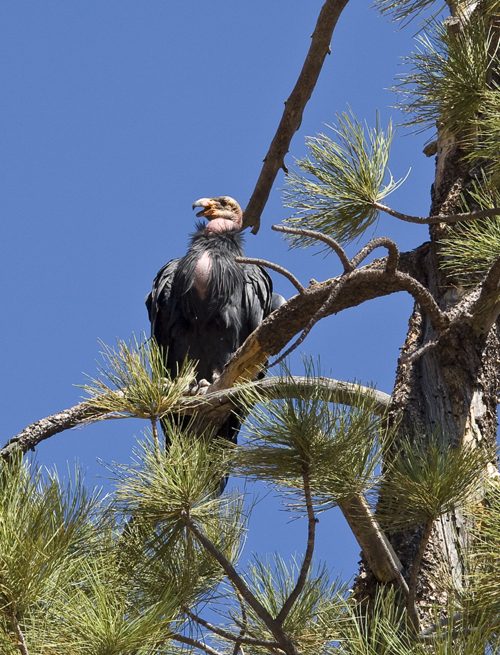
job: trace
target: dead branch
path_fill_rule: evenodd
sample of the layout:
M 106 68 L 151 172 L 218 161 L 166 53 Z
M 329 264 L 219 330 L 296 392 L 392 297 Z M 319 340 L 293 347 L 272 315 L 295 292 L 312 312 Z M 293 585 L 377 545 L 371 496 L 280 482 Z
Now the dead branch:
M 303 293 L 305 289 L 296 277 L 289 271 L 285 268 L 273 262 L 259 258 L 237 257 L 235 261 L 242 264 L 252 264 L 261 266 L 273 270 L 288 279 L 297 290 L 301 293 Z
M 243 381 L 254 378 L 272 355 L 277 355 L 293 336 L 305 328 L 314 314 L 321 308 L 328 299 L 339 278 L 316 284 L 306 289 L 303 294 L 293 297 L 267 318 L 249 337 L 233 356 L 220 377 L 210 390 L 217 391 L 230 388 L 238 381 Z M 428 314 L 435 331 L 439 332 L 448 326 L 449 320 L 446 314 L 442 312 L 427 289 L 410 275 L 397 270 L 395 274 L 388 274 L 385 269 L 387 262 L 387 258 L 373 262 L 368 266 L 344 276 L 342 288 L 328 308 L 327 315 L 335 314 L 348 308 L 355 307 L 369 300 L 402 291 L 408 291 Z M 403 253 L 400 258 L 407 259 L 408 253 Z
M 330 237 L 318 231 L 302 228 L 296 228 L 280 225 L 273 225 L 271 229 L 278 232 L 308 237 L 309 238 L 323 242 L 337 254 L 343 267 L 345 274 L 354 268 L 349 260 L 345 251 L 337 241 Z
M 286 102 L 283 114 L 274 137 L 267 153 L 257 182 L 244 213 L 244 227 L 252 227 L 252 233 L 256 234 L 260 226 L 260 218 L 266 204 L 275 179 L 278 172 L 284 165 L 284 158 L 288 151 L 293 136 L 300 126 L 304 109 L 315 87 L 326 56 L 329 52 L 333 32 L 342 11 L 349 0 L 326 0 L 320 11 L 312 37 L 311 44 L 295 86 Z

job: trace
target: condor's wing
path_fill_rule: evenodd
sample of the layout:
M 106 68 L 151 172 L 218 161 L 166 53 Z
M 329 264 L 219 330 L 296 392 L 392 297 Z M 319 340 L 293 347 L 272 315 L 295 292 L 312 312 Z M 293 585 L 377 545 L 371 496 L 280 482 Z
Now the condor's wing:
M 271 279 L 265 270 L 259 266 L 253 265 L 244 265 L 245 282 L 244 295 L 243 299 L 246 310 L 246 323 L 249 333 L 253 332 L 258 326 L 272 311 L 273 292 Z
M 161 326 L 166 324 L 173 308 L 171 292 L 174 275 L 178 265 L 179 259 L 170 261 L 162 267 L 154 279 L 151 292 L 148 295 L 145 302 L 151 324 L 151 335 L 155 337 L 157 341 L 161 346 L 165 346 L 165 336 L 168 342 L 168 335 L 161 335 Z

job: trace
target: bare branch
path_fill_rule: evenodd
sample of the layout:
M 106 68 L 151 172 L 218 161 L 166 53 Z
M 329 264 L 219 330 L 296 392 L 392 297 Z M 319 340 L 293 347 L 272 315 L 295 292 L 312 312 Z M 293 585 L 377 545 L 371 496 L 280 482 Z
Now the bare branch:
M 238 257 L 234 259 L 237 263 L 258 265 L 264 267 L 271 269 L 285 277 L 286 277 L 299 292 L 302 293 L 306 290 L 296 277 L 289 271 L 283 267 L 273 262 L 258 258 Z
M 405 222 L 424 225 L 429 225 L 441 223 L 454 223 L 467 220 L 475 220 L 500 215 L 500 208 L 498 207 L 470 212 L 442 215 L 436 215 L 428 217 L 419 217 L 406 214 L 379 203 L 374 203 L 373 206 L 377 209 L 394 217 Z
M 389 273 L 394 273 L 397 268 L 399 260 L 399 251 L 394 241 L 386 237 L 381 237 L 372 240 L 365 246 L 351 259 L 350 263 L 352 268 L 357 268 L 362 261 L 375 249 L 379 247 L 386 247 L 388 251 L 386 270 Z
M 192 646 L 207 653 L 207 655 L 222 655 L 222 653 L 214 649 L 206 644 L 202 642 L 187 636 L 175 633 L 172 633 L 170 637 L 174 640 L 184 644 Z
M 15 453 L 20 451 L 24 453 L 32 449 L 41 442 L 56 434 L 74 427 L 95 421 L 100 419 L 104 416 L 103 412 L 92 407 L 91 402 L 85 401 L 72 407 L 37 421 L 29 425 L 25 428 L 17 435 L 11 438 L 1 450 L 0 455 L 1 459 L 7 459 Z
M 229 641 L 237 643 L 245 643 L 257 646 L 261 646 L 269 648 L 275 648 L 280 646 L 277 642 L 256 639 L 249 637 L 245 637 L 242 635 L 237 635 L 209 622 L 192 612 L 188 608 L 184 608 L 183 611 L 188 617 L 198 624 L 204 627 L 211 632 L 220 636 Z
M 252 226 L 252 232 L 256 235 L 260 226 L 260 218 L 267 201 L 278 171 L 284 166 L 284 158 L 288 151 L 293 136 L 300 126 L 304 109 L 315 87 L 326 56 L 329 52 L 333 32 L 342 11 L 349 0 L 326 0 L 321 9 L 312 37 L 311 44 L 295 86 L 285 105 L 283 114 L 276 132 L 266 156 L 257 182 L 244 213 L 244 227 Z
M 482 284 L 479 297 L 472 309 L 473 322 L 476 332 L 483 334 L 488 333 L 490 329 L 497 319 L 500 313 L 500 258 L 498 258 L 491 267 Z
M 345 251 L 337 241 L 330 237 L 318 231 L 302 228 L 296 228 L 280 225 L 273 225 L 271 229 L 278 232 L 303 236 L 323 242 L 333 250 L 337 254 L 346 273 L 354 269 Z
M 42 441 L 54 435 L 75 427 L 115 416 L 91 408 L 88 402 L 84 402 L 29 425 L 19 434 L 11 439 L 0 451 L 0 458 L 7 459 L 17 452 L 26 452 L 34 448 Z M 325 378 L 313 378 L 294 376 L 291 391 L 296 388 L 298 393 L 303 393 L 308 389 L 321 391 L 326 401 L 344 404 L 352 404 L 360 392 L 374 400 L 374 412 L 384 413 L 390 403 L 390 396 L 380 391 L 352 383 Z M 230 412 L 234 401 L 240 392 L 238 387 L 210 392 L 201 398 L 187 395 L 178 412 L 206 414 L 212 417 Z M 279 398 L 284 379 L 276 376 L 245 384 L 254 387 L 258 392 L 270 398 Z
M 309 320 L 300 335 L 292 345 L 269 365 L 272 367 L 280 363 L 294 351 L 304 340 L 317 322 L 328 315 L 334 313 L 333 308 L 344 287 L 352 280 L 359 277 L 372 280 L 374 271 L 366 268 L 350 272 L 340 277 L 324 283 L 330 285 L 331 290 L 330 294 Z M 397 250 L 392 252 L 391 271 L 387 270 L 390 257 L 386 259 L 386 275 L 393 277 L 399 284 L 401 288 L 411 294 L 429 316 L 434 328 L 438 331 L 442 331 L 447 327 L 449 320 L 444 312 L 442 312 L 430 292 L 419 282 L 407 274 L 392 269 L 395 262 Z
M 282 624 L 286 619 L 295 602 L 300 595 L 305 585 L 311 564 L 314 550 L 315 540 L 315 531 L 317 521 L 314 512 L 310 485 L 309 466 L 303 466 L 302 476 L 304 488 L 304 495 L 308 521 L 308 532 L 306 550 L 297 581 L 293 589 L 283 605 L 276 619 L 276 621 Z

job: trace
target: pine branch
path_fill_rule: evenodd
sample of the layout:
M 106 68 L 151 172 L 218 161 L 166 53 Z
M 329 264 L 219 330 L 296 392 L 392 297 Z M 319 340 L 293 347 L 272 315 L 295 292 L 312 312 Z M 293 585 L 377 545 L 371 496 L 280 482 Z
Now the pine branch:
M 269 648 L 276 648 L 280 645 L 276 642 L 256 639 L 239 634 L 239 636 L 231 632 L 209 622 L 192 612 L 188 608 L 184 608 L 184 613 L 192 620 L 201 626 L 204 627 L 211 632 L 229 641 L 236 643 L 242 643 Z
M 201 531 L 193 520 L 186 516 L 185 525 L 190 530 L 199 542 L 214 558 L 220 565 L 231 582 L 241 595 L 244 600 L 253 610 L 271 632 L 281 647 L 287 655 L 299 655 L 293 643 L 283 630 L 280 623 L 275 619 L 271 615 L 255 596 L 249 588 L 243 579 L 237 572 L 233 565 L 208 537 Z
M 436 215 L 428 217 L 420 217 L 406 214 L 379 203 L 374 203 L 374 207 L 379 210 L 405 222 L 424 225 L 431 225 L 441 223 L 448 223 L 452 224 L 461 221 L 466 221 L 482 219 L 500 215 L 500 207 L 496 207 L 484 209 L 472 212 L 468 212 L 444 215 Z
M 472 310 L 473 320 L 474 327 L 477 333 L 486 334 L 495 322 L 500 314 L 500 257 L 493 264 L 490 269 L 480 288 L 481 288 L 479 297 Z
M 283 624 L 290 612 L 295 602 L 303 591 L 311 565 L 314 550 L 315 540 L 315 533 L 317 520 L 314 513 L 310 483 L 310 476 L 308 467 L 304 465 L 302 475 L 304 496 L 308 522 L 308 532 L 306 548 L 302 564 L 296 584 L 294 588 L 286 600 L 276 618 L 276 621 Z
M 389 273 L 394 273 L 397 268 L 399 260 L 399 251 L 394 241 L 386 237 L 381 237 L 372 240 L 365 246 L 351 259 L 350 264 L 353 269 L 358 267 L 361 262 L 375 249 L 379 247 L 386 247 L 389 253 L 387 258 L 386 271 Z
M 0 451 L 0 458 L 8 459 L 16 452 L 26 452 L 34 448 L 45 439 L 77 426 L 108 418 L 115 418 L 115 415 L 109 415 L 103 410 L 94 410 L 87 401 L 30 424 L 16 436 L 12 437 Z M 310 378 L 297 376 L 293 379 L 298 390 L 308 389 L 315 390 L 319 388 L 327 401 L 350 405 L 357 397 L 361 391 L 374 401 L 374 411 L 384 413 L 389 405 L 390 396 L 380 391 L 352 383 L 325 378 Z M 179 408 L 179 412 L 204 414 L 210 417 L 230 413 L 233 402 L 240 392 L 238 388 L 231 388 L 218 391 L 211 391 L 201 398 L 188 396 Z M 270 398 L 279 398 L 282 385 L 282 377 L 271 377 L 246 384 Z
M 10 623 L 17 640 L 16 647 L 22 655 L 29 655 L 29 653 L 24 635 L 21 628 L 16 615 L 13 610 L 10 615 Z
M 373 515 L 369 506 L 362 494 L 358 494 L 346 500 L 339 502 L 339 506 L 361 548 L 371 570 L 378 581 L 385 583 L 396 581 L 404 594 L 408 594 L 408 587 L 401 573 L 402 566 L 390 543 L 381 528 L 377 520 Z
M 353 267 L 345 251 L 339 243 L 331 237 L 318 231 L 302 228 L 294 228 L 282 225 L 273 225 L 271 229 L 278 232 L 305 237 L 308 239 L 320 241 L 324 243 L 336 253 L 340 260 L 345 273 L 352 271 Z
M 309 49 L 295 87 L 285 104 L 285 108 L 280 122 L 265 159 L 257 182 L 244 213 L 244 227 L 251 227 L 254 234 L 258 232 L 260 225 L 260 218 L 268 199 L 277 174 L 280 168 L 284 168 L 284 158 L 287 153 L 293 136 L 300 126 L 304 109 L 315 87 L 326 56 L 330 51 L 330 44 L 335 26 L 348 0 L 326 0 L 320 11 Z

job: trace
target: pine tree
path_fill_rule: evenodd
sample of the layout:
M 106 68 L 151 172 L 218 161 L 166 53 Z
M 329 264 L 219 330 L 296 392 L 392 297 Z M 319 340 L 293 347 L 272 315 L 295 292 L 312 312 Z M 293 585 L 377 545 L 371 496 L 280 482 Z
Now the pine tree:
M 331 132 L 308 139 L 309 154 L 288 177 L 285 201 L 294 214 L 276 229 L 295 247 L 321 246 L 335 252 L 343 272 L 338 277 L 303 288 L 287 270 L 272 266 L 295 282 L 299 293 L 271 316 L 252 334 L 205 397 L 186 397 L 194 368 L 189 363 L 174 381 L 165 374 L 162 355 L 153 343 L 119 343 L 117 348 L 105 348 L 102 375 L 87 385 L 88 401 L 28 427 L 3 448 L 0 475 L 0 640 L 4 654 L 139 655 L 180 653 L 394 655 L 495 653 L 500 651 L 500 585 L 498 581 L 500 542 L 500 486 L 495 464 L 496 409 L 499 377 L 500 247 L 500 77 L 498 0 L 466 1 L 450 4 L 451 17 L 428 21 L 397 90 L 410 127 L 437 129 L 426 153 L 438 155 L 430 217 L 409 216 L 386 204 L 390 193 L 405 183 L 388 173 L 392 127 L 366 126 L 351 113 L 339 114 Z M 410 293 L 415 301 L 391 396 L 361 385 L 326 378 L 309 362 L 304 376 L 294 375 L 285 365 L 280 376 L 251 382 L 270 356 L 282 362 L 320 319 L 396 290 Z M 50 435 L 78 424 L 117 416 L 142 418 L 150 424 L 130 466 L 115 466 L 116 493 L 110 499 L 86 492 L 78 472 L 68 489 L 51 474 L 24 463 L 22 454 Z M 247 507 L 242 494 L 219 493 L 220 479 L 229 474 L 266 481 L 281 493 L 290 512 L 306 516 L 306 550 L 297 561 L 258 559 L 244 572 L 237 563 L 246 529 Z M 353 591 L 347 589 L 313 565 L 317 516 L 339 505 L 360 545 L 364 559 Z M 429 225 L 430 241 L 405 254 L 388 238 L 372 238 L 351 258 L 344 247 L 365 236 L 382 211 L 402 221 Z M 212 434 L 236 403 L 247 412 L 248 443 L 234 448 L 217 441 Z M 435 5 L 431 0 L 378 0 L 379 9 L 404 22 Z M 333 27 L 345 3 L 326 2 L 317 25 Z M 175 417 L 180 412 L 193 416 L 190 427 L 181 431 Z M 166 450 L 156 427 L 161 419 L 170 439 Z M 363 266 L 367 256 L 380 247 L 387 255 Z M 258 229 L 258 210 L 246 214 L 248 223 Z

